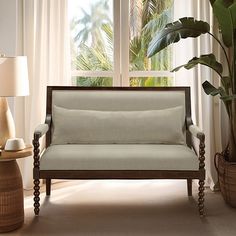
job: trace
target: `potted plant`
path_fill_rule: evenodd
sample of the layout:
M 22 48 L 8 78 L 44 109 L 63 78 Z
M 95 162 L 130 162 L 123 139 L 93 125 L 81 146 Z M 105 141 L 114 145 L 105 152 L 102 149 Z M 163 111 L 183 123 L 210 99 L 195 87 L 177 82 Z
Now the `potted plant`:
M 158 32 L 150 42 L 148 47 L 147 56 L 150 57 L 159 52 L 170 44 L 175 43 L 182 39 L 190 37 L 198 37 L 203 34 L 207 34 L 215 40 L 216 40 L 223 51 L 227 65 L 227 71 L 223 72 L 223 65 L 218 61 L 213 53 L 192 58 L 189 62 L 172 70 L 177 71 L 181 68 L 190 69 L 199 64 L 207 66 L 216 72 L 220 80 L 221 84 L 218 88 L 214 87 L 210 82 L 206 81 L 202 84 L 204 90 L 206 94 L 214 96 L 218 95 L 224 104 L 229 118 L 229 140 L 226 149 L 220 154 L 215 154 L 215 160 L 218 156 L 217 168 L 221 192 L 226 202 L 236 208 L 236 0 L 209 0 L 212 7 L 214 16 L 217 18 L 219 27 L 220 34 L 223 42 L 210 32 L 210 27 L 207 22 L 196 20 L 193 18 L 186 17 L 172 23 L 167 24 L 164 29 Z

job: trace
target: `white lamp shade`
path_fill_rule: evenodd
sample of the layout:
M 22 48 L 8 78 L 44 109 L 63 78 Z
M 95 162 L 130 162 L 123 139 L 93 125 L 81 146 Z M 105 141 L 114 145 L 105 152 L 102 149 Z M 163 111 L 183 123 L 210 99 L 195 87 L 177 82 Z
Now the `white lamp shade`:
M 28 72 L 27 61 L 27 57 L 23 56 L 18 56 L 16 57 L 0 57 L 0 97 L 17 96 L 24 96 L 29 95 L 29 89 Z

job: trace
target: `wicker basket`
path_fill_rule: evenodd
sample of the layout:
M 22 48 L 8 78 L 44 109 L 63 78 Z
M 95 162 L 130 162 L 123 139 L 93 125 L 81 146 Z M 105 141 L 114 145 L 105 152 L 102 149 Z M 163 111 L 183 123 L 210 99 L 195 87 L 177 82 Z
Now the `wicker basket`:
M 221 192 L 226 203 L 233 207 L 236 207 L 236 163 L 234 162 L 230 162 L 226 161 L 223 154 L 217 153 L 215 156 L 215 164 L 218 174 L 218 178 Z

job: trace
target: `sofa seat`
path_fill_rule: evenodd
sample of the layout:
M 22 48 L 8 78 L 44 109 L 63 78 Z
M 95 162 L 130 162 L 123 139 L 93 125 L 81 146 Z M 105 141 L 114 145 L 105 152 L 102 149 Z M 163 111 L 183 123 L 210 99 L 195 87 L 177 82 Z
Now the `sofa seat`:
M 137 144 L 123 145 L 119 144 L 95 145 L 90 144 L 84 145 L 75 144 L 68 145 L 52 145 L 47 148 L 40 160 L 40 169 L 43 170 L 179 170 L 177 171 L 188 170 L 199 171 L 199 163 L 198 158 L 191 149 L 184 145 Z

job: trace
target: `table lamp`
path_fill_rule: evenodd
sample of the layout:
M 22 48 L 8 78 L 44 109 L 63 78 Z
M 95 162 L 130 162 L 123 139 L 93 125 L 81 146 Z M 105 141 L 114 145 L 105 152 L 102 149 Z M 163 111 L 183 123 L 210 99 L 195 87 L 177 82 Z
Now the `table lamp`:
M 15 138 L 15 127 L 13 118 L 10 110 L 8 106 L 7 97 L 24 96 L 29 95 L 28 69 L 27 66 L 27 57 L 23 56 L 11 57 L 7 57 L 3 55 L 0 55 L 0 149 L 3 149 L 8 138 Z

